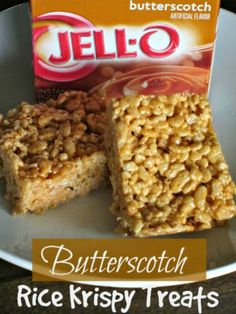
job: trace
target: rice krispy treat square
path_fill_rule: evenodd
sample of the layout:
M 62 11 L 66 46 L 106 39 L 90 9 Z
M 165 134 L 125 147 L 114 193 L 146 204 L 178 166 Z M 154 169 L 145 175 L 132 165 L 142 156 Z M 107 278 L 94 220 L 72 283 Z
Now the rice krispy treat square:
M 106 138 L 107 153 L 113 189 L 113 200 L 112 211 L 117 217 L 120 229 L 125 233 L 139 237 L 143 237 L 201 230 L 211 228 L 217 223 L 231 218 L 236 215 L 236 208 L 233 197 L 236 191 L 216 135 L 213 129 L 211 109 L 208 101 L 205 95 L 189 94 L 174 94 L 169 96 L 129 96 L 113 102 L 108 111 L 108 128 Z
M 105 102 L 99 97 L 95 95 L 89 95 L 85 92 L 69 91 L 63 94 L 56 100 L 50 100 L 46 103 L 41 103 L 33 105 L 24 102 L 18 107 L 9 111 L 6 118 L 1 117 L 0 126 L 0 145 L 1 173 L 6 181 L 6 197 L 13 204 L 13 213 L 24 213 L 29 212 L 39 213 L 49 208 L 54 207 L 78 195 L 86 195 L 92 190 L 101 186 L 106 181 L 106 159 L 104 147 L 105 113 L 106 109 Z

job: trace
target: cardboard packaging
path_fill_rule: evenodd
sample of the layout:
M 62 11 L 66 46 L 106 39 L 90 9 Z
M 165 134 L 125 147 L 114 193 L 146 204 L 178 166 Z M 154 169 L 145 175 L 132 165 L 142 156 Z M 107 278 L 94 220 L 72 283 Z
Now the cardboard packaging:
M 139 94 L 168 94 L 176 92 L 185 92 L 206 93 L 209 89 L 214 50 L 219 9 L 219 0 L 173 0 L 166 1 L 116 0 L 31 0 L 32 14 L 34 66 L 35 76 L 35 83 L 38 99 L 43 100 L 50 97 L 56 97 L 58 93 L 68 89 L 74 89 L 101 93 L 108 98 Z

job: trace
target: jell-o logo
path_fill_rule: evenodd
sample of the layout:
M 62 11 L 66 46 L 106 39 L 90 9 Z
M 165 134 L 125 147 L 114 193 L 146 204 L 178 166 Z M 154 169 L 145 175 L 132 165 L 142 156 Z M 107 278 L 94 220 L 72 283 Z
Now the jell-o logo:
M 82 78 L 94 71 L 100 62 L 104 61 L 127 60 L 140 58 L 144 59 L 151 58 L 165 58 L 174 54 L 179 46 L 180 42 L 180 37 L 176 28 L 170 25 L 158 23 L 141 29 L 133 27 L 100 28 L 94 25 L 86 19 L 78 15 L 65 12 L 54 12 L 41 15 L 34 19 L 35 24 L 37 21 L 38 26 L 34 28 L 33 36 L 34 44 L 34 56 L 35 68 L 38 76 L 44 79 L 54 81 L 71 81 Z M 42 26 L 39 22 L 44 22 Z

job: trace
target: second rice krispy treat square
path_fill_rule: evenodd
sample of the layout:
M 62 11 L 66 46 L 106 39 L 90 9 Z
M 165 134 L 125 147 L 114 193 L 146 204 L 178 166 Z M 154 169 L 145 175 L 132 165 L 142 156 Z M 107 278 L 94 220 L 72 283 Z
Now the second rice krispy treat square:
M 175 94 L 170 96 L 129 96 L 114 102 L 110 107 L 108 114 L 108 126 L 106 142 L 109 166 L 111 173 L 111 180 L 113 187 L 113 202 L 112 211 L 117 217 L 119 225 L 123 232 L 139 237 L 151 236 L 207 229 L 212 227 L 217 223 L 231 218 L 236 215 L 236 209 L 233 197 L 236 191 L 220 146 L 213 128 L 211 110 L 206 95 L 188 94 Z
M 0 174 L 6 179 L 6 196 L 12 203 L 14 213 L 24 213 L 29 212 L 39 213 L 49 208 L 54 207 L 78 195 L 86 195 L 92 190 L 101 186 L 106 181 L 106 158 L 104 148 L 105 114 L 106 108 L 104 100 L 95 95 L 89 95 L 85 92 L 67 91 L 56 100 L 50 100 L 46 103 L 31 105 L 24 102 L 18 107 L 9 111 L 6 118 L 1 117 L 0 126 Z

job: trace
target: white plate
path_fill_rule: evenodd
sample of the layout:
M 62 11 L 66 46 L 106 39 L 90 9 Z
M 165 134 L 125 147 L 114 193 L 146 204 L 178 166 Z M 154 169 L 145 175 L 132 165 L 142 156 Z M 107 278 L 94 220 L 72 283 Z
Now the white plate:
M 65 205 L 49 211 L 42 216 L 38 216 L 29 214 L 22 217 L 12 217 L 9 213 L 9 205 L 3 198 L 4 186 L 1 181 L 0 188 L 0 257 L 12 263 L 27 269 L 31 270 L 31 238 L 96 238 L 117 237 L 113 232 L 115 225 L 115 218 L 107 211 L 111 201 L 111 190 L 95 192 L 88 197 L 76 199 Z M 4 113 L 22 100 L 34 101 L 34 91 L 32 81 L 33 76 L 31 62 L 30 22 L 27 4 L 15 7 L 0 14 L 0 110 Z M 235 84 L 236 62 L 235 58 L 236 44 L 229 35 L 236 29 L 236 16 L 229 12 L 222 10 L 220 16 L 219 30 L 211 92 L 211 101 L 213 105 L 215 122 L 215 126 L 219 137 L 234 180 L 236 180 L 236 141 L 235 137 L 236 131 L 236 88 Z M 208 242 L 208 270 L 207 275 L 208 279 L 222 275 L 236 270 L 236 218 L 226 227 L 192 234 L 180 235 L 183 237 L 206 238 Z M 169 282 L 165 283 L 129 282 L 96 282 L 92 284 L 119 287 L 142 287 L 150 284 L 157 285 L 172 285 L 177 283 Z

